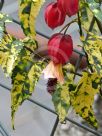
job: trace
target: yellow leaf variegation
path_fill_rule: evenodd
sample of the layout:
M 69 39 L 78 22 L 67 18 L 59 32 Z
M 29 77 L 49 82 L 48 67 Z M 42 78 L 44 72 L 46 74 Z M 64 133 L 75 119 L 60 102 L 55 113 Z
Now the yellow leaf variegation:
M 86 43 L 84 47 L 84 49 L 88 57 L 89 64 L 90 64 L 93 70 L 93 71 L 98 72 L 96 73 L 102 77 L 102 38 L 99 39 L 99 38 L 96 39 L 89 39 Z
M 64 84 L 63 85 L 59 83 L 56 85 L 55 91 L 52 95 L 52 100 L 54 104 L 57 115 L 58 114 L 60 122 L 63 122 L 64 121 L 67 114 L 68 114 L 68 110 L 70 106 L 70 101 L 69 88 L 69 84 L 72 84 L 73 83 L 73 79 L 74 75 L 70 73 L 71 74 L 67 73 L 71 68 L 73 70 L 74 69 L 72 65 L 71 64 L 67 64 L 63 69 L 64 74 L 66 79 Z
M 68 89 L 68 85 L 66 84 L 62 85 L 64 86 L 60 85 L 57 85 L 56 90 L 52 97 L 52 100 L 54 104 L 55 108 L 56 111 L 59 117 L 60 122 L 63 122 L 68 112 L 68 110 L 70 106 L 70 99 Z
M 37 41 L 29 37 L 27 37 L 23 39 L 24 46 L 29 49 L 30 49 L 31 52 L 34 52 L 37 48 L 38 50 L 38 45 Z
M 100 77 L 96 74 L 98 73 L 93 73 L 91 74 L 87 72 L 83 72 L 83 75 L 78 84 L 75 90 L 76 91 L 71 91 L 70 94 L 71 99 L 71 103 L 77 114 L 78 114 L 90 124 L 96 128 L 97 128 L 97 121 L 94 115 L 94 113 L 92 107 L 94 100 L 94 96 L 99 92 L 100 86 Z
M 19 0 L 19 15 L 22 27 L 25 34 L 25 35 L 30 36 L 34 38 L 35 38 L 35 33 L 36 35 L 35 29 L 35 25 L 36 19 L 41 7 L 44 2 L 44 0 L 25 0 L 21 1 L 23 0 Z
M 13 71 L 12 78 L 12 84 L 13 84 L 11 92 L 11 103 L 12 107 L 11 105 L 12 113 L 12 123 L 14 129 L 14 121 L 15 113 L 20 105 L 22 104 L 22 102 L 30 97 L 39 78 L 44 67 L 45 63 L 42 61 L 34 61 L 32 60 L 30 52 L 24 48 L 21 52 L 21 56 L 19 60 L 18 61 L 18 62 Z
M 17 40 L 11 37 L 11 36 L 7 34 L 5 35 L 4 36 L 0 44 L 0 64 L 6 75 L 6 76 L 10 76 L 12 73 L 13 67 L 14 69 L 15 62 L 19 54 L 19 53 L 23 47 L 24 44 L 19 40 Z

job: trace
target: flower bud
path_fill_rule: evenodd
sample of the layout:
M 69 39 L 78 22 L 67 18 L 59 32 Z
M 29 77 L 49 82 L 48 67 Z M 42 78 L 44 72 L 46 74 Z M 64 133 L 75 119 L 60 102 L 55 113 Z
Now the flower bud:
M 45 19 L 46 23 L 49 27 L 53 29 L 63 24 L 65 20 L 65 15 L 66 17 L 65 13 L 58 8 L 58 4 L 53 2 L 51 3 L 46 7 L 45 14 Z
M 59 33 L 55 34 L 51 37 L 51 38 L 48 43 L 48 52 L 50 57 L 53 62 L 57 64 L 59 63 L 63 64 L 67 63 L 67 62 L 72 54 L 73 48 L 73 44 L 72 39 L 70 35 L 66 35 Z

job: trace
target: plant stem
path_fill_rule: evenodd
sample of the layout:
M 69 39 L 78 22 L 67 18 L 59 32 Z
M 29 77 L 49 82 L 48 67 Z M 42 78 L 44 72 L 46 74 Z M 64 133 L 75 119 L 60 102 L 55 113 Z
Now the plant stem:
M 79 11 L 77 15 L 78 15 L 78 23 L 80 31 L 80 36 L 83 36 L 82 27 L 80 18 L 79 13 Z
M 65 35 L 67 31 L 69 26 L 67 26 L 64 32 L 64 36 Z
M 74 20 L 67 24 L 61 29 L 59 33 L 60 33 L 65 29 L 67 28 L 67 30 L 69 26 L 73 23 L 77 22 L 77 19 Z

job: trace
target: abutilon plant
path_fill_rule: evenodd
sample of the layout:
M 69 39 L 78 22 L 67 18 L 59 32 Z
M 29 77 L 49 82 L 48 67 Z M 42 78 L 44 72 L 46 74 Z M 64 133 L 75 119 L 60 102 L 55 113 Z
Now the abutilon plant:
M 13 36 L 7 32 L 6 25 L 9 22 L 14 22 L 14 20 L 6 14 L 0 13 L 0 64 L 6 76 L 10 76 L 12 81 L 11 98 L 11 108 L 12 126 L 14 130 L 14 124 L 15 114 L 21 104 L 32 95 L 32 94 L 41 74 L 43 73 L 44 77 L 48 79 L 47 87 L 47 91 L 51 94 L 56 113 L 57 113 L 60 121 L 62 123 L 64 122 L 68 113 L 69 108 L 72 107 L 78 115 L 79 115 L 91 125 L 96 128 L 98 127 L 97 121 L 94 115 L 94 112 L 92 106 L 94 102 L 94 96 L 101 93 L 102 88 L 102 37 L 99 33 L 95 24 L 93 32 L 89 32 L 88 25 L 84 24 L 90 24 L 91 14 L 93 17 L 92 22 L 96 22 L 100 28 L 100 32 L 102 32 L 101 28 L 102 16 L 102 11 L 101 7 L 102 3 L 101 1 L 89 0 L 55 0 L 51 3 L 49 3 L 45 10 L 44 18 L 47 26 L 53 30 L 54 29 L 61 26 L 61 30 L 54 34 L 49 38 L 47 46 L 47 50 L 49 58 L 43 57 L 38 53 L 38 48 L 39 46 L 37 42 L 36 35 L 35 27 L 36 19 L 40 10 L 41 6 L 44 4 L 44 0 L 31 0 L 27 1 L 19 0 L 19 12 L 20 24 L 22 28 L 25 35 L 25 39 L 17 39 Z M 72 57 L 74 48 L 74 37 L 72 40 L 71 34 L 67 33 L 70 27 L 73 23 L 77 23 L 79 27 L 78 31 L 80 35 L 80 39 L 82 44 L 81 46 L 79 45 L 83 52 L 79 53 L 86 58 L 87 62 L 87 66 L 86 70 L 82 70 L 82 74 L 76 73 L 77 69 L 70 62 L 70 58 Z M 80 75 L 80 80 L 76 83 L 74 82 L 75 74 Z M 65 24 L 65 20 L 71 18 L 73 20 Z M 76 15 L 73 17 L 76 19 L 73 19 L 72 15 Z M 74 50 L 78 53 L 80 51 Z M 78 64 L 79 60 L 75 63 Z M 87 36 L 84 36 L 86 32 Z M 93 26 L 89 27 L 92 28 Z

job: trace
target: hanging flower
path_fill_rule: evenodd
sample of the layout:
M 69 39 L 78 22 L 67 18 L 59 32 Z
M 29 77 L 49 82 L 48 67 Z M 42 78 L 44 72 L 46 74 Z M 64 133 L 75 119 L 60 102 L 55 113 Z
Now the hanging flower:
M 62 8 L 64 12 L 69 16 L 75 15 L 78 11 L 79 7 L 79 0 L 58 0 L 58 6 L 62 11 Z
M 71 36 L 62 34 L 60 33 L 56 33 L 58 34 L 53 35 L 49 41 L 48 44 L 48 53 L 51 59 L 51 60 L 47 67 L 44 69 L 43 74 L 44 72 L 44 77 L 47 78 L 57 78 L 57 79 L 62 85 L 64 82 L 64 78 L 62 68 L 63 65 L 68 62 L 69 59 L 72 54 L 73 48 L 73 44 Z
M 67 63 L 67 60 L 68 62 L 70 56 L 71 56 L 73 49 L 73 44 L 72 39 L 70 35 L 65 35 L 61 33 L 56 33 L 58 34 L 54 34 L 50 39 L 48 43 L 48 53 L 51 59 L 55 64 L 59 64 L 59 63 L 63 64 Z
M 57 27 L 58 26 L 62 25 L 63 24 L 65 20 L 65 16 L 66 16 L 64 12 L 60 10 L 59 6 L 58 8 L 58 3 L 53 2 L 51 3 L 46 7 L 45 14 L 45 19 L 46 23 L 49 27 L 53 29 Z

